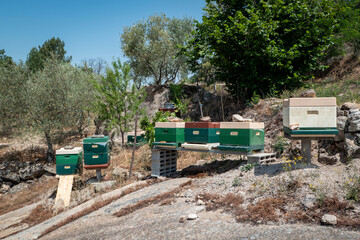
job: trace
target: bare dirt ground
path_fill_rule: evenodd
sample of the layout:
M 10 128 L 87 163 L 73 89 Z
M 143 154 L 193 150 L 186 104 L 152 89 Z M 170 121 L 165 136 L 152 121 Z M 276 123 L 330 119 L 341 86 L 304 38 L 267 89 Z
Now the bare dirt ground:
M 285 159 L 279 159 L 273 163 L 254 166 L 248 164 L 238 156 L 209 154 L 190 152 L 182 152 L 178 160 L 178 169 L 183 169 L 172 177 L 179 178 L 185 176 L 193 178 L 192 184 L 178 192 L 163 196 L 163 201 L 149 201 L 144 204 L 129 207 L 118 217 L 114 215 L 100 215 L 91 218 L 83 217 L 62 227 L 44 236 L 43 239 L 87 239 L 91 238 L 114 239 L 166 239 L 173 237 L 196 239 L 297 239 L 301 238 L 310 239 L 317 237 L 321 239 L 360 239 L 358 234 L 360 223 L 360 207 L 358 202 L 348 200 L 347 196 L 352 186 L 355 187 L 360 167 L 360 159 L 354 159 L 347 165 L 340 162 L 334 165 L 324 165 L 318 162 L 315 157 L 311 165 L 302 165 L 300 161 L 292 161 Z M 71 208 L 89 199 L 129 183 L 119 181 L 119 185 L 98 193 L 87 187 L 74 190 Z M 104 175 L 114 177 L 110 174 L 117 166 L 128 167 L 130 151 L 114 152 L 115 160 L 112 166 Z M 26 189 L 6 196 L 15 199 L 21 199 L 24 194 L 41 193 L 47 189 L 34 184 L 35 188 L 31 192 Z M 143 169 L 141 158 L 149 153 L 145 146 L 138 154 L 136 169 L 141 171 L 144 176 L 149 176 L 150 172 Z M 321 219 L 324 214 L 331 214 L 337 217 L 337 223 L 332 226 L 322 223 Z M 198 218 L 180 223 L 180 218 L 193 213 L 197 214 Z M 53 206 L 49 198 L 43 206 Z M 55 177 L 47 177 L 50 181 L 58 182 Z M 88 172 L 82 175 L 87 178 L 93 173 Z M 33 224 L 27 222 L 28 227 Z
M 350 203 L 343 205 L 345 189 L 342 189 L 354 169 L 359 166 L 360 160 L 354 160 L 350 166 L 323 166 L 316 162 L 304 169 L 291 170 L 285 168 L 289 164 L 278 162 L 269 165 L 257 166 L 250 170 L 246 170 L 246 164 L 236 159 L 212 159 L 205 161 L 199 161 L 197 166 L 192 166 L 184 170 L 183 173 L 190 172 L 194 178 L 191 185 L 172 195 L 164 197 L 162 203 L 148 201 L 146 206 L 141 205 L 138 209 L 131 207 L 129 211 L 119 217 L 111 213 L 116 212 L 116 208 L 112 210 L 110 214 L 101 213 L 83 217 L 56 230 L 46 235 L 42 239 L 168 239 L 172 238 L 183 239 L 360 239 L 359 226 L 359 203 Z M 320 218 L 326 213 L 337 215 L 338 223 L 332 226 L 321 223 Z M 197 219 L 181 222 L 181 218 L 189 214 L 197 214 Z M 296 181 L 299 186 L 291 187 L 292 181 Z M 356 222 L 352 226 L 347 220 L 351 219 Z M 334 196 L 338 196 L 338 200 L 331 202 Z M 316 186 L 315 190 L 309 186 Z

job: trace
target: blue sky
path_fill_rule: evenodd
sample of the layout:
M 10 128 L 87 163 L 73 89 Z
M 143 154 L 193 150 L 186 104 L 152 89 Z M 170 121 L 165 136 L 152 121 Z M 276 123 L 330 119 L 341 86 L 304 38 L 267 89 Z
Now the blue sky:
M 72 63 L 78 64 L 84 59 L 102 57 L 109 63 L 114 57 L 123 57 L 120 47 L 120 36 L 124 26 L 129 26 L 155 13 L 164 13 L 169 17 L 191 17 L 197 20 L 201 20 L 205 4 L 205 0 L 132 0 L 96 0 L 55 0 L 0 0 L 1 11 L 0 12 L 0 27 L 1 31 L 0 40 L 0 49 L 5 49 L 7 55 L 12 57 L 15 61 L 26 60 L 27 55 L 32 47 L 36 47 L 52 37 L 58 37 L 65 42 L 65 49 L 68 55 L 72 55 Z

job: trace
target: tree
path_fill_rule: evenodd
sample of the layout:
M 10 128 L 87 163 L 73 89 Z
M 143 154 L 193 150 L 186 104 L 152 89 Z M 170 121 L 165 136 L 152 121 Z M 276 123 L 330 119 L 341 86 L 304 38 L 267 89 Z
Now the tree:
M 47 155 L 48 162 L 52 162 L 55 158 L 53 148 L 53 134 L 57 132 L 61 131 L 65 128 L 74 128 L 83 116 L 83 111 L 90 107 L 93 97 L 94 91 L 89 81 L 91 76 L 83 71 L 72 66 L 68 63 L 55 59 L 55 57 L 51 57 L 45 60 L 43 70 L 30 74 L 29 78 L 24 87 L 25 96 L 26 96 L 23 108 L 26 113 L 23 117 L 28 125 L 34 130 L 44 134 L 48 146 Z
M 99 58 L 86 59 L 82 60 L 81 67 L 84 71 L 88 71 L 94 73 L 98 75 L 102 75 L 102 74 L 106 73 L 106 69 L 107 63 L 103 58 L 97 57 Z
M 338 3 L 344 10 L 339 13 L 338 18 L 340 22 L 340 30 L 338 34 L 338 39 L 339 49 L 345 43 L 351 47 L 352 52 L 356 55 L 360 53 L 360 0 L 342 0 Z
M 8 64 L 6 65 L 12 64 L 14 63 L 11 57 L 6 55 L 5 56 L 5 51 L 4 49 L 0 49 L 0 65 Z
M 112 62 L 112 69 L 108 67 L 106 77 L 102 77 L 101 82 L 93 81 L 94 86 L 97 91 L 96 101 L 94 108 L 98 114 L 100 119 L 106 122 L 108 129 L 116 129 L 121 133 L 122 141 L 122 145 L 124 145 L 124 138 L 125 132 L 130 131 L 131 127 L 131 123 L 139 109 L 141 104 L 145 97 L 145 92 L 142 90 L 138 90 L 132 82 L 131 73 L 131 66 L 127 63 L 121 63 L 120 59 Z
M 21 125 L 23 122 L 23 115 L 25 114 L 23 106 L 26 104 L 25 96 L 26 72 L 21 64 L 11 64 L 7 61 L 0 61 L 0 121 L 0 126 L 2 126 L 3 131 L 8 133 L 15 127 Z
M 192 70 L 199 68 L 204 59 L 209 59 L 211 64 L 216 68 L 216 79 L 225 82 L 230 92 L 239 97 L 248 98 L 255 94 L 277 93 L 282 90 L 301 86 L 304 80 L 310 77 L 313 70 L 324 68 L 317 61 L 333 43 L 333 34 L 337 26 L 336 17 L 336 8 L 332 0 L 313 1 L 309 0 L 272 0 L 268 1 L 262 0 L 243 0 L 239 1 L 225 0 L 219 0 L 213 1 L 207 0 L 203 22 L 197 22 L 194 37 L 187 46 L 187 54 Z
M 130 60 L 130 64 L 134 72 L 135 76 L 141 77 L 145 79 L 151 78 L 156 85 L 171 83 L 182 73 L 187 72 L 185 64 L 186 63 L 185 56 L 179 54 L 179 50 L 178 46 L 186 43 L 187 35 L 190 35 L 193 28 L 193 20 L 188 18 L 181 19 L 171 18 L 173 19 L 168 18 L 164 15 L 157 15 L 155 14 L 146 20 L 138 22 L 132 26 L 124 28 L 124 32 L 121 36 L 121 44 L 123 52 Z
M 60 38 L 56 38 L 54 37 L 44 42 L 42 46 L 38 46 L 38 48 L 35 47 L 31 49 L 28 55 L 26 63 L 29 69 L 33 72 L 43 69 L 44 65 L 44 62 L 48 59 L 54 56 L 58 61 L 69 62 L 71 61 L 71 55 L 70 57 L 66 57 L 65 43 Z

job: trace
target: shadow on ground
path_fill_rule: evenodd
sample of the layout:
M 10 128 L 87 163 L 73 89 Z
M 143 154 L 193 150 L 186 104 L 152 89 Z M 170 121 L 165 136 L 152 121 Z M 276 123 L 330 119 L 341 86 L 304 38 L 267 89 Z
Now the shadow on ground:
M 205 163 L 204 165 L 192 165 L 183 169 L 180 173 L 181 176 L 192 177 L 197 177 L 215 174 L 219 174 L 224 173 L 230 170 L 237 168 L 241 165 L 245 165 L 247 161 L 241 160 L 222 160 L 220 161 L 216 160 L 209 163 Z
M 290 163 L 276 163 L 272 164 L 260 165 L 255 166 L 254 171 L 254 175 L 256 176 L 267 175 L 270 177 L 276 176 L 285 171 L 289 171 L 287 172 L 303 169 L 315 169 L 319 168 L 317 165 L 310 163 L 292 162 Z

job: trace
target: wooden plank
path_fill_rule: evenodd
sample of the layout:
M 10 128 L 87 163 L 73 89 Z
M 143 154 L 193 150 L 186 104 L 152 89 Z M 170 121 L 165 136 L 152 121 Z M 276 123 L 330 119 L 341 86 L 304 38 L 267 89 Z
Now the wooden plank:
M 65 176 L 60 176 L 57 192 L 55 203 L 55 206 L 60 199 L 64 202 L 64 206 L 66 207 L 69 206 L 70 202 L 71 192 L 73 183 L 74 175 L 63 175 Z

